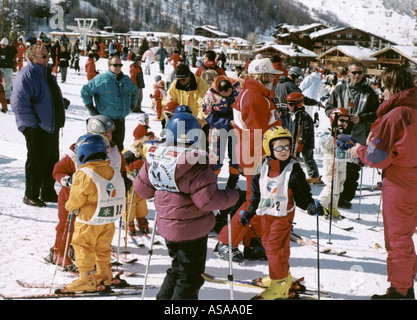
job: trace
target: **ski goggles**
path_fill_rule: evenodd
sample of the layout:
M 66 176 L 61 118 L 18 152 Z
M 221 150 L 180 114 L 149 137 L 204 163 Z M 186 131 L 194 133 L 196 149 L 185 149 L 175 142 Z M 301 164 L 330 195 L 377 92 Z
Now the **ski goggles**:
M 286 146 L 278 146 L 272 149 L 277 152 L 281 152 L 285 150 L 285 151 L 289 151 L 290 150 L 290 146 L 288 145 L 284 145 Z

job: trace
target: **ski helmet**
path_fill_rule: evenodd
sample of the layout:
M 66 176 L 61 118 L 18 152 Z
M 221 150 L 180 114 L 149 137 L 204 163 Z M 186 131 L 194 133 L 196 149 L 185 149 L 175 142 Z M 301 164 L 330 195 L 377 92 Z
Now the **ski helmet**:
M 303 73 L 302 69 L 296 66 L 294 66 L 290 68 L 288 72 L 291 76 L 292 75 L 296 78 L 303 77 L 304 74 Z
M 176 113 L 169 121 L 166 126 L 166 145 L 189 144 L 193 144 L 199 141 L 201 136 L 201 126 L 198 120 L 194 115 L 187 113 Z
M 79 137 L 76 143 L 74 150 L 77 156 L 79 163 L 83 164 L 91 160 L 98 160 L 98 159 L 102 160 L 106 159 L 107 155 L 108 142 L 107 142 L 105 137 L 99 134 L 87 134 Z
M 263 148 L 267 156 L 271 156 L 272 154 L 271 148 L 271 144 L 274 140 L 279 139 L 288 139 L 290 142 L 290 146 L 292 146 L 292 136 L 288 129 L 284 128 L 280 126 L 274 126 L 270 128 L 264 133 L 263 140 Z
M 182 113 L 187 113 L 192 114 L 192 112 L 189 106 L 185 105 L 182 105 L 178 106 L 175 110 L 175 114 Z
M 114 123 L 112 119 L 110 117 L 102 115 L 95 115 L 86 120 L 87 130 L 87 131 L 92 133 L 101 134 L 109 132 L 113 132 L 116 128 Z
M 288 104 L 295 104 L 295 108 L 297 109 L 301 108 L 304 104 L 304 97 L 302 93 L 300 92 L 294 92 L 287 95 L 286 100 Z
M 145 113 L 143 113 L 139 115 L 138 119 L 138 123 L 141 125 L 145 126 L 149 126 L 149 115 Z
M 350 118 L 351 116 L 349 110 L 345 108 L 336 108 L 331 111 L 329 116 L 330 120 L 331 128 L 333 129 L 337 126 L 338 122 L 338 118 L 341 116 L 345 116 Z M 346 133 L 349 133 L 351 130 L 353 124 L 350 120 L 347 127 L 345 130 L 342 130 Z
M 163 110 L 165 117 L 167 121 L 174 115 L 175 111 L 175 109 L 180 105 L 174 100 L 173 100 L 166 104 L 166 105 Z

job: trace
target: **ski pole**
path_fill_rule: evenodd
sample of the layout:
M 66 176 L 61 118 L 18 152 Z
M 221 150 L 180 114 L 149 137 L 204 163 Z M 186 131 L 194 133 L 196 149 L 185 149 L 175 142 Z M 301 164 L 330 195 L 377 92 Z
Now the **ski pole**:
M 121 233 L 122 225 L 122 217 L 121 215 L 119 222 L 119 227 L 118 242 L 117 257 L 117 261 L 112 264 L 116 266 L 116 269 L 118 269 L 118 266 L 123 265 L 119 262 L 120 250 Z
M 68 228 L 66 240 L 65 244 L 64 255 L 64 260 L 65 258 L 68 250 L 69 240 L 71 232 L 73 216 L 75 215 L 75 211 L 71 211 L 68 216 L 69 223 L 68 224 Z M 56 263 L 56 265 L 53 277 L 51 283 L 50 290 L 49 292 L 51 293 L 54 283 L 56 274 L 59 266 L 59 261 L 61 257 L 60 258 L 60 253 L 59 251 Z
M 230 283 L 230 290 L 231 300 L 234 300 L 233 287 L 233 275 L 232 256 L 232 245 L 231 240 L 232 242 L 231 235 L 231 224 L 230 213 L 229 211 L 227 215 L 228 232 L 228 236 L 229 256 L 229 272 L 228 279 Z
M 155 218 L 154 226 L 152 231 L 152 235 L 150 248 L 148 251 L 148 258 L 147 267 L 146 267 L 144 283 L 142 293 L 142 300 L 144 300 L 145 296 L 146 286 L 149 269 L 150 265 L 151 257 L 153 253 L 153 246 L 155 234 L 157 226 L 157 211 L 155 211 L 155 215 L 154 220 Z
M 334 187 L 334 183 L 335 169 L 336 149 L 336 134 L 337 128 L 335 128 L 334 131 L 333 150 L 333 155 L 332 172 L 331 189 L 330 208 L 329 213 L 330 217 L 329 218 L 329 237 L 328 244 L 332 244 L 331 240 L 331 236 L 332 216 L 333 205 Z
M 358 216 L 356 220 L 361 220 L 360 216 L 361 210 L 361 206 L 362 190 L 363 174 L 363 167 L 361 167 L 361 171 L 360 186 L 360 190 L 359 203 Z
M 129 251 L 127 249 L 127 235 L 128 225 L 130 220 L 132 208 L 133 200 L 134 200 L 135 192 L 133 188 L 132 187 L 131 198 L 129 210 L 129 212 L 126 218 L 125 229 L 125 249 L 123 253 L 129 253 Z M 127 211 L 127 208 L 126 209 Z
M 318 294 L 318 300 L 320 300 L 320 255 L 320 247 L 319 238 L 320 240 L 319 233 L 319 215 L 316 211 L 316 225 L 317 225 L 316 229 L 317 235 L 316 234 L 317 242 L 317 247 L 316 245 L 317 253 L 317 280 L 318 290 L 317 288 Z M 316 208 L 318 207 L 319 201 L 317 200 L 315 200 Z

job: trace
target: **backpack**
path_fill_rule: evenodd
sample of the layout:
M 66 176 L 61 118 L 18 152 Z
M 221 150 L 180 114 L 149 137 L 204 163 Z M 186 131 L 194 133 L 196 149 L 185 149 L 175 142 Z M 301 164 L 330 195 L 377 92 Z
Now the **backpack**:
M 218 75 L 216 69 L 210 69 L 205 66 L 204 65 L 205 71 L 204 69 L 200 76 L 202 78 L 206 81 L 209 86 L 211 86 L 214 81 Z

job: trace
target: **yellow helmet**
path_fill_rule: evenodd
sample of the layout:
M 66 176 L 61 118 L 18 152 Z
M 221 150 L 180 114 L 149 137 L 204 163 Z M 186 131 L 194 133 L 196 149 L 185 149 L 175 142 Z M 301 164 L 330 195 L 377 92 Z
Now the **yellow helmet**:
M 292 137 L 290 131 L 280 126 L 275 126 L 270 128 L 264 133 L 263 142 L 263 148 L 267 156 L 271 156 L 272 152 L 271 153 L 270 143 L 272 140 L 285 138 L 290 140 L 290 145 L 292 145 Z

